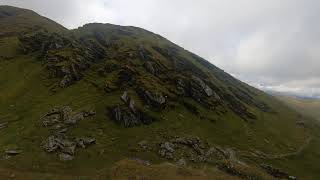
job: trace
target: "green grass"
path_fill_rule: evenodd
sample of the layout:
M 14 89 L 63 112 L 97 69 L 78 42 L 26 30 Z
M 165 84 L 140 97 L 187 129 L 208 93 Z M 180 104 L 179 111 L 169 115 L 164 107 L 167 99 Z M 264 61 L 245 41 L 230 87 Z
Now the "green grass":
M 90 179 L 100 173 L 111 175 L 115 167 L 125 159 L 135 157 L 148 160 L 157 164 L 162 164 L 166 161 L 157 155 L 157 148 L 159 143 L 172 136 L 197 136 L 211 145 L 218 145 L 232 148 L 238 151 L 245 152 L 257 150 L 267 154 L 281 154 L 293 152 L 299 149 L 309 137 L 313 136 L 313 141 L 298 155 L 279 160 L 262 160 L 251 157 L 244 159 L 254 166 L 261 162 L 269 162 L 302 179 L 320 179 L 318 166 L 320 145 L 318 131 L 320 127 L 312 125 L 316 122 L 306 120 L 307 127 L 305 128 L 296 124 L 302 117 L 276 99 L 239 81 L 232 79 L 219 69 L 205 66 L 193 59 L 189 53 L 178 47 L 178 53 L 199 70 L 208 73 L 208 78 L 213 84 L 229 93 L 228 86 L 235 87 L 251 94 L 256 101 L 263 102 L 272 108 L 273 112 L 264 112 L 250 105 L 244 105 L 257 116 L 256 120 L 248 122 L 235 113 L 223 102 L 216 111 L 207 109 L 192 99 L 179 97 L 174 94 L 175 86 L 164 82 L 148 73 L 144 70 L 142 61 L 137 58 L 128 59 L 128 52 L 136 52 L 142 42 L 156 61 L 167 67 L 171 66 L 172 62 L 151 48 L 153 46 L 164 48 L 174 45 L 155 34 L 138 28 L 96 24 L 68 32 L 78 37 L 93 39 L 94 31 L 103 31 L 106 40 L 117 39 L 118 49 L 108 52 L 111 57 L 103 59 L 92 65 L 90 69 L 83 71 L 84 75 L 83 79 L 64 89 L 58 87 L 59 79 L 50 79 L 44 61 L 36 54 L 22 55 L 19 50 L 19 42 L 15 34 L 0 38 L 0 57 L 12 57 L 8 59 L 0 59 L 0 123 L 9 121 L 8 128 L 0 129 L 0 152 L 4 152 L 7 148 L 19 147 L 24 153 L 9 159 L 0 158 L 0 173 L 7 170 L 15 172 L 19 175 L 24 172 L 31 179 L 41 176 L 48 176 L 48 179 L 68 179 L 80 176 Z M 119 68 L 103 77 L 98 75 L 97 70 L 109 62 L 117 63 L 119 67 L 130 64 L 140 74 L 136 81 L 148 89 L 161 92 L 170 96 L 169 107 L 162 111 L 155 111 L 149 110 L 152 115 L 157 117 L 157 121 L 151 124 L 130 128 L 125 128 L 113 122 L 110 118 L 107 108 L 121 103 L 120 96 L 124 90 L 128 90 L 129 94 L 135 101 L 138 107 L 143 108 L 144 104 L 135 92 L 134 87 L 119 88 L 117 83 Z M 69 105 L 76 111 L 95 108 L 97 115 L 83 120 L 69 132 L 71 136 L 91 136 L 97 139 L 97 144 L 83 150 L 78 150 L 75 159 L 70 162 L 63 162 L 59 161 L 56 154 L 45 153 L 41 147 L 41 142 L 48 136 L 49 131 L 41 126 L 40 117 L 53 107 Z M 55 32 L 64 29 L 49 21 L 30 16 L 33 21 L 27 21 L 22 27 L 29 31 L 30 25 L 44 21 L 51 24 L 45 27 Z M 150 152 L 141 151 L 136 144 L 143 140 L 147 140 L 154 150 Z M 197 107 L 200 115 L 193 114 L 183 105 L 182 100 Z M 106 83 L 116 89 L 108 93 L 103 90 Z M 59 53 L 71 57 L 72 52 L 68 49 Z M 122 35 L 119 29 L 131 32 L 130 36 Z M 171 71 L 166 75 L 174 77 L 181 75 Z M 198 166 L 200 171 L 211 165 L 202 164 Z M 5 30 L 18 31 L 12 24 Z M 222 109 L 226 113 L 217 113 Z M 55 94 L 50 89 L 56 89 Z M 174 167 L 170 172 L 176 172 Z M 212 173 L 221 174 L 221 171 Z M 9 19 L 6 23 L 10 25 Z

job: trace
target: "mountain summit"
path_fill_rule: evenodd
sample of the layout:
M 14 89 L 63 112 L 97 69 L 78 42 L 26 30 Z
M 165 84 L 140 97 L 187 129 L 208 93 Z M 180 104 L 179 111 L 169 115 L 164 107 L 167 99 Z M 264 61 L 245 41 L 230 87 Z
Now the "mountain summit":
M 313 137 L 318 136 L 310 121 L 284 105 L 274 98 L 236 79 L 204 59 L 180 47 L 158 35 L 140 28 L 107 24 L 88 24 L 73 30 L 69 30 L 54 22 L 31 11 L 8 6 L 0 6 L 0 145 L 4 157 L 0 162 L 0 177 L 12 176 L 6 172 L 14 172 L 18 178 L 27 177 L 31 179 L 45 177 L 56 179 L 69 179 L 75 177 L 84 177 L 122 179 L 145 177 L 151 179 L 180 179 L 184 178 L 201 179 L 219 177 L 227 179 L 258 179 L 285 178 L 306 177 L 310 174 L 320 177 L 317 167 L 312 166 L 307 170 L 303 170 L 304 166 L 316 161 L 312 155 L 320 147 L 318 139 L 314 142 Z M 303 154 L 312 142 L 314 148 Z M 303 156 L 310 162 L 300 161 Z

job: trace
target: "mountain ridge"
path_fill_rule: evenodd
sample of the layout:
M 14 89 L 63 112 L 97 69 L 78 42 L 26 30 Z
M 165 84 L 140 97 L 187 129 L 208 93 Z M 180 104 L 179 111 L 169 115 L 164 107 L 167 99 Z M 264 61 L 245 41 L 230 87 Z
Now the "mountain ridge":
M 316 162 L 310 155 L 304 163 L 304 151 L 286 159 L 276 159 L 266 160 L 266 154 L 283 154 L 297 150 L 312 136 L 318 137 L 313 128 L 312 124 L 274 98 L 234 78 L 209 62 L 158 35 L 136 27 L 94 23 L 72 30 L 68 30 L 33 13 L 27 14 L 22 18 L 25 23 L 20 24 L 21 17 L 0 18 L 7 34 L 0 37 L 0 90 L 2 95 L 0 99 L 0 136 L 1 151 L 5 152 L 7 158 L 0 159 L 0 166 L 11 169 L 23 169 L 24 171 L 52 173 L 71 176 L 82 175 L 86 177 L 96 177 L 97 172 L 105 171 L 104 177 L 110 177 L 116 164 L 122 167 L 127 163 L 133 166 L 131 160 L 145 165 L 149 162 L 156 164 L 166 162 L 183 164 L 187 163 L 190 167 L 208 166 L 227 174 L 231 174 L 237 178 L 270 178 L 274 176 L 289 178 L 288 173 L 306 178 L 319 177 L 317 166 L 311 166 L 307 172 L 299 169 L 309 162 Z M 320 145 L 316 137 L 310 143 L 313 148 L 308 150 L 314 153 Z M 245 169 L 238 161 L 251 165 Z M 289 173 L 283 172 L 273 166 L 283 169 Z M 39 22 L 47 22 L 39 27 Z M 35 158 L 35 167 L 31 165 Z M 303 125 L 296 123 L 303 120 Z M 1 13 L 4 8 L 0 7 Z

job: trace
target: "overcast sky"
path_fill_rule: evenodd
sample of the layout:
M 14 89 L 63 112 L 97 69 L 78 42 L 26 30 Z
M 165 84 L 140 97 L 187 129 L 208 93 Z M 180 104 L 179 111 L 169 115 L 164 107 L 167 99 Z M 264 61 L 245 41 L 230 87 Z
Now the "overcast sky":
M 53 0 L 0 0 L 0 4 L 11 5 L 31 9 L 69 28 L 74 28 L 90 22 L 96 22 L 138 26 L 150 30 L 163 36 L 185 48 L 205 58 L 214 64 L 242 80 L 256 87 L 269 90 L 294 92 L 299 95 L 320 96 L 320 0 L 314 0 Z

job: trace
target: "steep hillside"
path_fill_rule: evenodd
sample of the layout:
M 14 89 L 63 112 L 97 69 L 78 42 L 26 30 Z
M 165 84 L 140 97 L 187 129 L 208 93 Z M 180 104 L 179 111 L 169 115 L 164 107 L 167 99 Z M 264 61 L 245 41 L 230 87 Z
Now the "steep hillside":
M 0 37 L 0 152 L 4 153 L 0 161 L 0 172 L 4 172 L 3 178 L 13 176 L 29 178 L 46 177 L 55 179 L 69 179 L 73 177 L 110 178 L 116 179 L 127 178 L 139 178 L 153 179 L 155 171 L 169 170 L 163 177 L 171 176 L 178 179 L 185 173 L 183 177 L 192 179 L 200 173 L 202 177 L 228 177 L 232 179 L 268 179 L 272 177 L 287 178 L 291 175 L 307 179 L 316 179 L 320 177 L 318 163 L 320 145 L 317 127 L 306 120 L 274 98 L 239 81 L 200 57 L 187 51 L 158 35 L 136 27 L 126 27 L 108 24 L 89 24 L 74 30 L 67 30 L 54 22 L 42 17 L 31 11 L 6 6 L 0 8 L 0 21 L 5 30 Z

